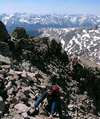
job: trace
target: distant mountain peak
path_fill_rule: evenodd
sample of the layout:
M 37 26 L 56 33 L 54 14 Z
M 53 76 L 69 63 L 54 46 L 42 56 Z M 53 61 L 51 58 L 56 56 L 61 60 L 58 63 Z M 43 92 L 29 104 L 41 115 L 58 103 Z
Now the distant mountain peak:
M 16 13 L 14 14 L 9 15 L 5 14 L 1 14 L 0 16 L 0 20 L 6 25 L 9 32 L 14 31 L 12 30 L 16 28 L 14 27 L 18 27 L 20 26 L 24 27 L 30 31 L 34 30 L 33 29 L 37 30 L 35 29 L 48 28 L 64 28 L 73 27 L 78 28 L 76 27 L 80 28 L 78 27 L 90 28 L 100 24 L 100 18 L 99 16 L 91 15 L 64 15 L 66 14 L 62 15 L 55 14 L 49 15 L 51 14 L 43 15 L 30 14 L 24 13 Z

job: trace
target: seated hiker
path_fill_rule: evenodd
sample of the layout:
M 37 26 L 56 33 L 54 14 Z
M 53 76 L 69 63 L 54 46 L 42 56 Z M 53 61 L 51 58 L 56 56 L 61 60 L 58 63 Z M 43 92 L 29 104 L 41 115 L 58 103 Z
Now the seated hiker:
M 37 114 L 39 113 L 39 108 L 40 102 L 41 104 L 46 97 L 48 101 L 48 105 L 47 105 L 45 110 L 50 113 L 49 114 L 50 118 L 52 118 L 57 111 L 59 114 L 59 116 L 62 116 L 61 102 L 60 95 L 60 87 L 56 84 L 57 85 L 52 85 L 50 89 L 51 90 L 46 90 L 41 96 L 39 95 L 36 96 L 36 100 L 34 106 L 35 110 L 34 113 Z

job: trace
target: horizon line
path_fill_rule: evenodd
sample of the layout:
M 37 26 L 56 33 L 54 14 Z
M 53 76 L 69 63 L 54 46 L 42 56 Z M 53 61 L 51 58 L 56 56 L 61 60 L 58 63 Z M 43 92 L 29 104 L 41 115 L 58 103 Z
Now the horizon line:
M 29 12 L 31 13 L 25 12 L 18 12 L 10 13 L 2 12 L 4 13 L 0 13 L 0 15 L 4 14 L 9 15 L 13 14 L 11 15 L 16 14 L 25 14 L 29 15 L 27 14 L 32 15 L 30 14 L 35 15 L 65 15 L 72 16 L 76 15 L 79 16 L 77 15 L 81 16 L 79 15 L 88 16 L 100 16 L 100 15 L 92 14 L 88 13 L 90 14 L 86 13 L 87 14 L 83 13 L 33 13 Z

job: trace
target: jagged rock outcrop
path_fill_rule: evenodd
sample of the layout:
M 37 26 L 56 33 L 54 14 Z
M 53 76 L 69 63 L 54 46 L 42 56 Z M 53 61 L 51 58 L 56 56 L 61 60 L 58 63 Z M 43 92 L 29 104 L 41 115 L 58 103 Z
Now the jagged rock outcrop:
M 13 36 L 14 40 L 24 38 L 28 38 L 28 35 L 26 31 L 23 27 L 17 27 L 12 33 L 12 38 Z
M 10 64 L 10 58 L 8 58 L 12 55 L 11 54 L 10 48 L 8 43 L 10 39 L 10 35 L 8 33 L 4 24 L 0 21 L 0 63 Z
M 6 42 L 10 39 L 10 35 L 8 33 L 4 24 L 0 21 L 0 41 L 2 41 Z

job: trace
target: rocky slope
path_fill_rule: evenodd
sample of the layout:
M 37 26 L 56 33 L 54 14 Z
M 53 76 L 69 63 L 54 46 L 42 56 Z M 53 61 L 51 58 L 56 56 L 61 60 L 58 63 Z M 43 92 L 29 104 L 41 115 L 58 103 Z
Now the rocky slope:
M 47 38 L 32 38 L 24 39 L 26 38 L 21 38 L 13 41 L 6 42 L 10 50 L 11 54 L 9 57 L 10 63 L 6 62 L 3 60 L 0 61 L 0 113 L 1 119 L 47 119 L 48 117 L 46 113 L 45 115 L 44 107 L 45 106 L 41 105 L 40 112 L 36 117 L 30 116 L 28 112 L 33 112 L 34 98 L 37 93 L 43 93 L 46 88 L 47 87 L 45 86 L 50 87 L 51 84 L 55 84 L 56 83 L 60 85 L 63 91 L 63 96 L 61 97 L 62 101 L 62 107 L 63 115 L 62 119 L 99 119 L 100 117 L 99 112 L 100 114 L 100 92 L 99 94 L 100 88 L 100 71 L 97 69 L 91 69 L 84 66 L 77 58 L 78 57 L 68 57 L 67 53 L 63 50 L 60 43 L 58 43 L 54 40 L 51 41 Z M 59 119 L 58 113 L 54 119 Z M 44 103 L 45 105 L 46 101 L 46 99 Z

